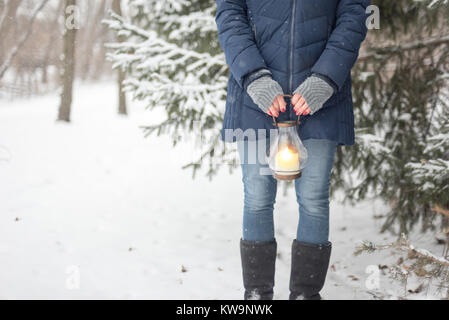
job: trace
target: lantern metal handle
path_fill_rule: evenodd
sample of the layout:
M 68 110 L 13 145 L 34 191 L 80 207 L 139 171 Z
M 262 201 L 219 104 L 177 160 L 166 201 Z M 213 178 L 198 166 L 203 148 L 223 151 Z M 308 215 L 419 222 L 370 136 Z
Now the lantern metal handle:
M 273 125 L 276 127 L 280 126 L 279 125 L 277 121 L 275 116 L 272 116 L 273 120 Z M 289 94 L 284 94 L 283 97 L 286 98 L 291 98 L 289 99 L 293 98 L 293 95 Z M 300 116 L 298 116 L 298 118 L 295 124 L 294 124 L 295 126 L 299 126 L 300 124 Z M 288 125 L 286 126 L 293 126 L 293 123 L 294 122 L 289 122 L 291 123 L 287 123 Z

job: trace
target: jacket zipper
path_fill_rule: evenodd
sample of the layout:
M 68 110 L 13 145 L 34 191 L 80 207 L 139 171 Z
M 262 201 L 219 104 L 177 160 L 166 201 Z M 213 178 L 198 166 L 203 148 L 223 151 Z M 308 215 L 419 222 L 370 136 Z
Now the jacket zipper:
M 291 25 L 290 34 L 290 51 L 289 72 L 290 70 L 289 77 L 289 89 L 291 95 L 293 92 L 293 87 L 292 89 L 293 83 L 293 66 L 294 38 L 295 22 L 296 0 L 293 0 L 292 11 Z

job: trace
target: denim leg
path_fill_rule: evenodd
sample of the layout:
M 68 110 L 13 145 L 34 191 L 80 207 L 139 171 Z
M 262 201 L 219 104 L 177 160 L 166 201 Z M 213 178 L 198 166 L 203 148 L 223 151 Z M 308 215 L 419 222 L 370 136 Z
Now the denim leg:
M 330 178 L 337 146 L 337 142 L 323 139 L 308 139 L 303 142 L 308 152 L 309 159 L 306 167 L 302 172 L 302 177 L 295 182 L 296 193 L 300 216 L 297 232 L 297 241 L 315 244 L 327 244 L 329 236 L 329 196 Z
M 243 226 L 243 239 L 249 241 L 273 241 L 275 237 L 274 232 L 274 227 L 273 212 L 277 189 L 277 182 L 273 177 L 264 159 L 260 156 L 254 161 L 248 161 L 248 155 L 255 150 L 248 151 L 248 142 L 239 142 L 239 151 L 242 170 L 244 189 L 244 203 Z M 264 153 L 258 152 L 261 155 Z

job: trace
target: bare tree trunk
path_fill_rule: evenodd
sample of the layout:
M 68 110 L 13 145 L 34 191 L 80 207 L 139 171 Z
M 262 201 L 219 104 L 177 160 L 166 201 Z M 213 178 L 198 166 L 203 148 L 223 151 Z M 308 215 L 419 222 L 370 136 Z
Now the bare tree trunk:
M 124 91 L 123 90 L 123 81 L 125 80 L 126 76 L 125 72 L 120 69 L 119 68 L 118 74 L 119 104 L 118 112 L 123 115 L 127 115 L 127 110 L 126 95 Z M 121 4 L 121 0 L 113 0 L 112 9 L 113 11 L 119 15 L 122 15 Z M 119 36 L 117 40 L 122 43 L 123 39 L 124 38 Z
M 75 76 L 75 54 L 77 26 L 76 25 L 68 25 L 68 21 L 72 18 L 71 13 L 68 9 L 72 6 L 76 6 L 76 0 L 66 0 L 65 5 L 65 21 L 64 26 L 65 28 L 63 46 L 62 76 L 63 88 L 61 96 L 61 103 L 58 116 L 58 121 L 70 122 L 70 118 L 73 92 L 73 84 Z
M 106 10 L 107 2 L 106 0 L 102 0 L 98 6 L 89 2 L 91 8 L 87 8 L 92 12 L 92 16 L 90 17 L 88 27 L 85 29 L 89 31 L 85 35 L 83 50 L 83 61 L 79 63 L 81 63 L 81 76 L 83 80 L 88 78 L 92 72 L 93 68 L 92 64 L 94 55 L 94 48 L 101 34 L 101 30 L 105 27 L 101 22 L 105 14 Z M 97 60 L 93 62 L 98 63 Z M 96 12 L 93 11 L 97 8 Z
M 5 3 L 3 11 L 0 15 L 0 41 L 6 35 L 12 25 L 11 21 L 15 19 L 18 8 L 23 0 L 10 0 Z

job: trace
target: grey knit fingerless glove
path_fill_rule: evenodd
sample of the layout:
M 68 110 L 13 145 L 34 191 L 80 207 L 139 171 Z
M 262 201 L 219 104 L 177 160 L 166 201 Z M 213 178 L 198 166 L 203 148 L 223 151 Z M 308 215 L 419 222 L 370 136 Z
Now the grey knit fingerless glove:
M 266 113 L 275 99 L 279 95 L 284 95 L 283 91 L 280 85 L 269 76 L 264 76 L 253 81 L 249 84 L 247 88 L 247 92 L 257 106 Z
M 313 114 L 322 108 L 325 102 L 327 102 L 334 92 L 334 88 L 330 85 L 324 80 L 319 77 L 312 75 L 303 82 L 294 92 L 294 94 L 298 93 L 304 98 L 311 111 L 311 115 Z

